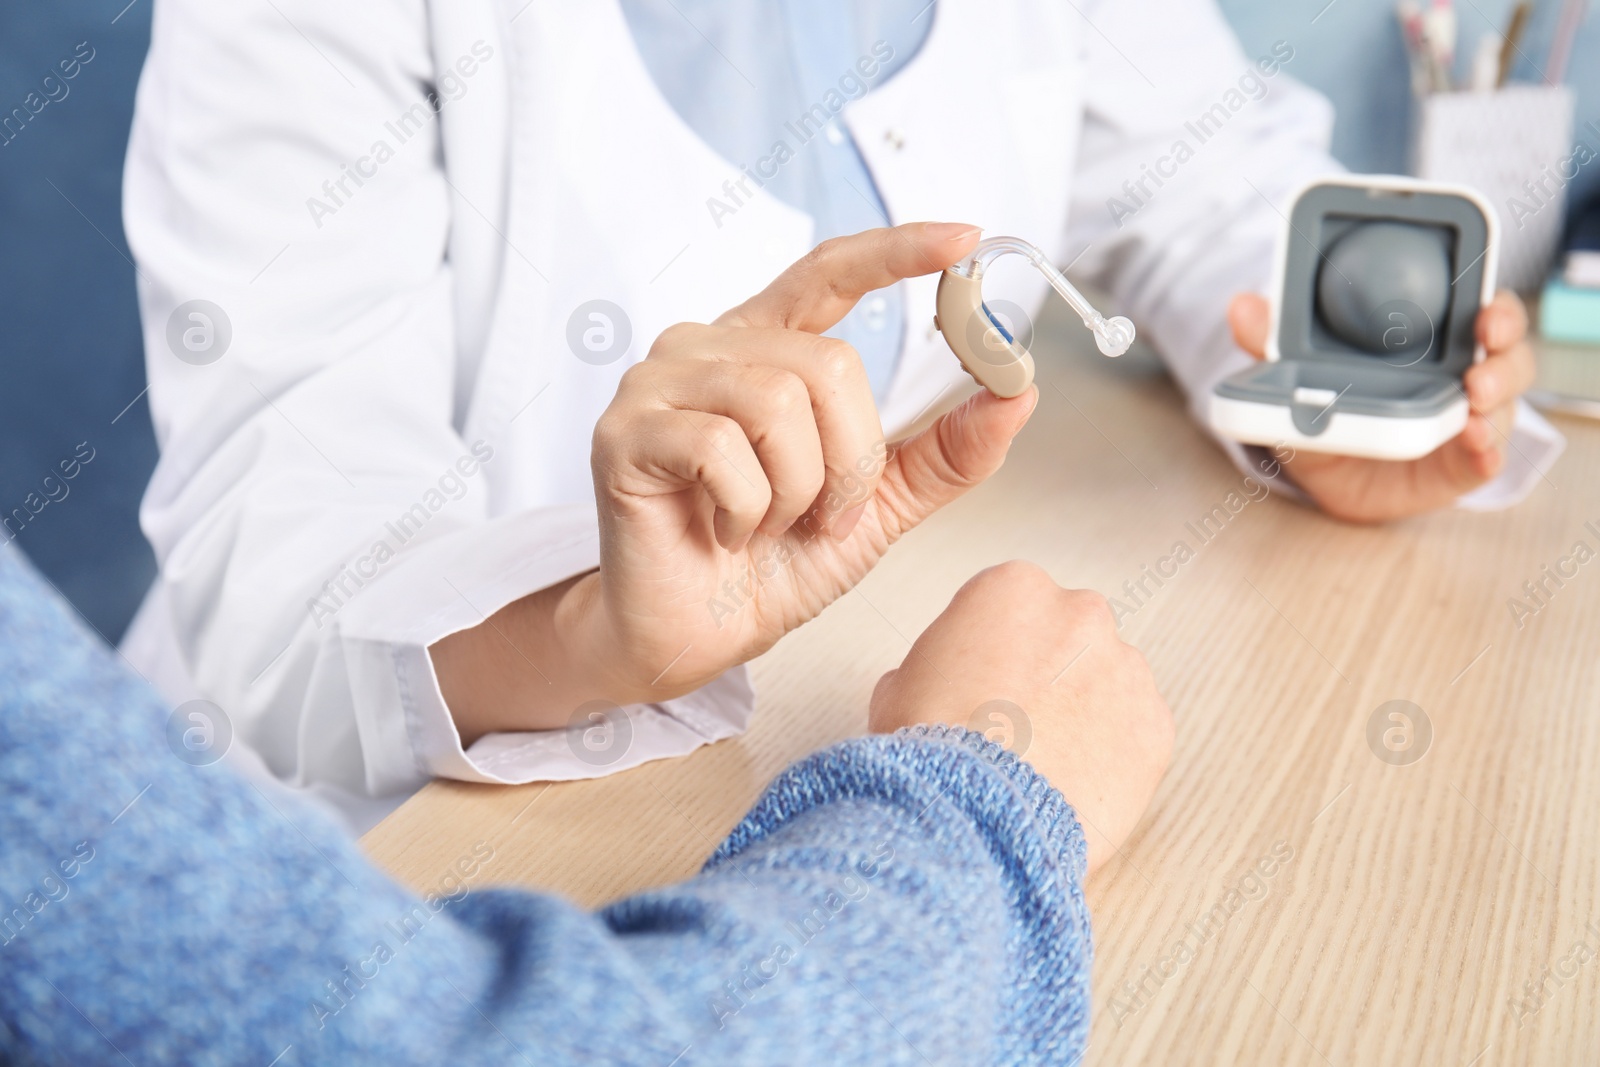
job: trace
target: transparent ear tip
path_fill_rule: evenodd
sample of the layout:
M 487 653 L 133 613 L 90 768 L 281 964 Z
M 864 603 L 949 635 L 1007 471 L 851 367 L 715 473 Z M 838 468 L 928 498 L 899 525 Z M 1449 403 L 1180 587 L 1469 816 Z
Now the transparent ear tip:
M 1102 320 L 1094 329 L 1097 346 L 1102 353 L 1109 357 L 1116 357 L 1124 354 L 1133 343 L 1135 336 L 1135 329 L 1133 323 L 1125 317 L 1117 316 L 1112 318 Z

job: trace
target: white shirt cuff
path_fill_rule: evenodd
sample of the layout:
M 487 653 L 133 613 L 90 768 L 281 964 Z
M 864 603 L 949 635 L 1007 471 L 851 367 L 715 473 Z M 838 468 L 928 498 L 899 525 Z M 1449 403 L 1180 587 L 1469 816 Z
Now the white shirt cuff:
M 1566 441 L 1564 435 L 1522 399 L 1516 401 L 1515 419 L 1505 448 L 1506 458 L 1505 466 L 1493 480 L 1459 498 L 1456 503 L 1462 509 L 1476 511 L 1502 510 L 1524 500 L 1548 473 L 1565 449 Z
M 513 601 L 599 566 L 598 524 L 591 504 L 508 516 L 449 533 L 411 549 L 395 562 L 393 571 L 348 605 L 340 621 L 369 791 L 375 795 L 411 789 L 434 775 L 493 784 L 598 777 L 657 759 L 683 755 L 702 745 L 744 732 L 753 708 L 753 693 L 744 667 L 735 668 L 696 692 L 663 703 L 629 706 L 604 726 L 617 736 L 597 752 L 585 723 L 567 729 L 488 734 L 466 750 L 442 694 L 428 648 L 447 635 L 472 627 Z
M 624 770 L 653 760 L 684 755 L 704 745 L 745 731 L 753 708 L 753 693 L 745 667 L 740 665 L 693 693 L 663 703 L 623 707 L 626 724 L 613 721 L 594 726 L 583 724 L 563 730 L 487 734 L 461 755 L 458 737 L 454 748 L 461 762 L 437 772 L 466 780 L 512 784 L 533 781 L 564 781 L 596 777 Z M 605 736 L 591 743 L 591 731 L 603 731 Z

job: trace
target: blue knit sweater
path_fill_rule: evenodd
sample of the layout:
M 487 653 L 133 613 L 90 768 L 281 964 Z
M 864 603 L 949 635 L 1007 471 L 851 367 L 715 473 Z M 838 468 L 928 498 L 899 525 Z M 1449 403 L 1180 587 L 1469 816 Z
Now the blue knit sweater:
M 190 766 L 168 745 L 169 710 L 80 624 L 10 546 L 0 548 L 0 1060 L 11 1063 L 240 1065 L 365 1064 L 828 1064 L 1071 1064 L 1086 1042 L 1090 932 L 1081 886 L 1086 848 L 1073 811 L 1045 781 L 1002 749 L 963 729 L 923 728 L 846 742 L 796 763 L 779 777 L 694 879 L 589 913 L 551 896 L 482 887 L 497 876 L 493 841 L 479 842 L 422 898 L 389 882 L 330 824 L 284 817 L 294 798 L 238 778 L 222 765 Z

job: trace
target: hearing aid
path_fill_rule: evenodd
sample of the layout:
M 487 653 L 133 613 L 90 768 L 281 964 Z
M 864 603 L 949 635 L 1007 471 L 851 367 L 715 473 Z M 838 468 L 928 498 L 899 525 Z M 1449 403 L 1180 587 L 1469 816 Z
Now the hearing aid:
M 1003 254 L 1023 255 L 1079 315 L 1085 326 L 1094 333 L 1099 351 L 1112 358 L 1125 353 L 1135 339 L 1135 326 L 1125 317 L 1104 318 L 1035 245 L 1018 238 L 1001 236 L 982 240 L 968 256 L 942 273 L 937 291 L 935 324 L 964 368 L 979 384 L 1000 398 L 1022 395 L 1033 383 L 1035 368 L 1033 357 L 983 300 L 982 281 L 987 265 Z

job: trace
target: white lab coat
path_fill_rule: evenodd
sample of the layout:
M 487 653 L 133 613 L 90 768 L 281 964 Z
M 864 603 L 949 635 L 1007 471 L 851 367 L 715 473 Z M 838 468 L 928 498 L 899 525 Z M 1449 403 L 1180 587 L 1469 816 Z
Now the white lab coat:
M 655 89 L 615 0 L 372 0 L 357 4 L 288 0 L 159 0 L 127 163 L 125 225 L 138 261 L 153 418 L 162 453 L 141 513 L 162 574 L 125 644 L 127 655 L 175 701 L 200 695 L 217 703 L 271 774 L 334 799 L 359 826 L 380 812 L 358 799 L 402 796 L 433 775 L 497 782 L 583 777 L 686 751 L 744 728 L 752 697 L 742 669 L 683 699 L 630 711 L 635 733 L 627 756 L 601 769 L 573 756 L 564 733 L 491 735 L 464 751 L 432 672 L 427 646 L 522 596 L 598 564 L 588 453 L 592 427 L 624 371 L 671 322 L 709 319 L 752 294 L 813 244 L 810 218 L 749 185 L 732 215 L 708 207 L 740 169 L 700 141 Z M 926 45 L 901 73 L 843 110 L 893 220 L 957 220 L 1028 238 L 1111 293 L 1106 306 L 1135 320 L 1194 398 L 1246 361 L 1229 342 L 1221 311 L 1233 292 L 1263 289 L 1286 192 L 1332 164 L 1326 153 L 1332 114 L 1324 100 L 1292 82 L 1292 61 L 1159 185 L 1145 175 L 1252 67 L 1213 6 L 1194 0 L 1062 4 L 1040 0 L 940 0 Z M 906 283 L 908 337 L 882 420 L 891 434 L 965 377 L 931 325 L 935 280 Z M 633 332 L 627 356 L 604 366 L 577 359 L 566 338 L 574 309 L 598 298 L 624 308 Z M 232 328 L 227 351 L 204 366 L 175 357 L 168 325 L 177 307 L 197 298 L 219 305 Z M 1037 278 L 1006 275 L 1006 297 L 1028 307 L 1043 297 Z M 436 118 L 423 100 L 431 83 L 445 101 Z M 1114 224 L 1110 197 L 1138 210 Z

